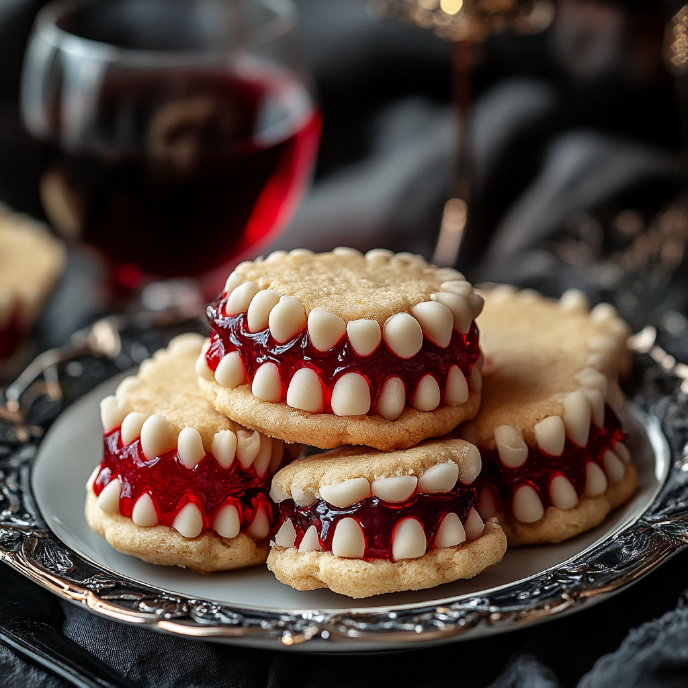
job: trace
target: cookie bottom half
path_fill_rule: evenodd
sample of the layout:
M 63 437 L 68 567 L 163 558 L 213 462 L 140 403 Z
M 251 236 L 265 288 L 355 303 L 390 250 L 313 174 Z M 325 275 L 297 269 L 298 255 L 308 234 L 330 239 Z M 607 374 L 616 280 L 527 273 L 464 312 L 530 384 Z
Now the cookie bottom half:
M 610 512 L 625 502 L 636 492 L 638 485 L 638 475 L 635 467 L 632 463 L 627 466 L 624 477 L 617 483 L 610 485 L 606 492 L 596 497 L 583 497 L 577 506 L 564 510 L 549 506 L 540 520 L 534 523 L 528 524 L 517 521 L 512 515 L 499 514 L 498 517 L 506 534 L 509 546 L 534 544 L 557 543 L 573 537 L 602 523 Z
M 478 539 L 453 547 L 432 550 L 419 558 L 394 562 L 380 559 L 368 561 L 336 557 L 330 552 L 300 552 L 294 548 L 273 547 L 267 561 L 268 567 L 281 582 L 301 591 L 323 588 L 354 598 L 363 598 L 386 593 L 425 589 L 460 579 L 471 578 L 500 561 L 505 554 L 507 543 L 505 534 L 495 519 L 489 519 L 485 525 L 484 533 Z
M 472 392 L 467 402 L 459 406 L 443 406 L 434 411 L 422 412 L 409 407 L 393 422 L 376 415 L 356 416 L 336 416 L 332 414 L 314 414 L 294 409 L 282 403 L 273 403 L 262 401 L 253 395 L 249 386 L 245 385 L 232 389 L 225 388 L 216 383 L 199 378 L 199 383 L 208 401 L 221 413 L 238 423 L 289 443 L 300 443 L 325 449 L 334 448 L 345 444 L 364 445 L 384 451 L 411 447 L 428 438 L 441 436 L 450 432 L 459 424 L 474 417 L 480 408 L 480 391 Z
M 262 546 L 243 533 L 231 539 L 223 538 L 213 533 L 205 533 L 194 539 L 184 538 L 172 528 L 165 526 L 142 527 L 135 525 L 131 519 L 120 515 L 107 515 L 96 504 L 96 496 L 89 486 L 85 510 L 86 519 L 91 529 L 104 538 L 114 548 L 123 553 L 137 557 L 149 563 L 160 565 L 187 567 L 201 573 L 208 573 L 259 565 L 265 562 L 268 552 L 267 540 Z

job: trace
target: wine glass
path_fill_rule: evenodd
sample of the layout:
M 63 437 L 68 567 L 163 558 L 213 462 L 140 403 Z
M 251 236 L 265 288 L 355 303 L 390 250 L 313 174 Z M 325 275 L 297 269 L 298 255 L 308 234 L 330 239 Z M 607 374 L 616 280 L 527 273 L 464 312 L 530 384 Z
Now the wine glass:
M 320 117 L 315 102 L 310 74 L 296 38 L 296 13 L 291 0 L 69 0 L 48 4 L 37 16 L 22 75 L 21 111 L 24 124 L 42 150 L 41 199 L 48 217 L 65 237 L 93 246 L 106 258 L 113 282 L 127 289 L 138 289 L 155 278 L 192 277 L 204 287 L 205 298 L 217 291 L 219 274 L 225 275 L 230 265 L 256 252 L 288 223 L 308 183 L 319 143 Z

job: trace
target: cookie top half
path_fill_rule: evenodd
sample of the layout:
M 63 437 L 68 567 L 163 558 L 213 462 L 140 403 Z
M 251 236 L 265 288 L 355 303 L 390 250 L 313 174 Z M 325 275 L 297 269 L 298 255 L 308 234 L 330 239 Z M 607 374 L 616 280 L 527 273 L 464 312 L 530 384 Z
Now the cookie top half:
M 428 440 L 408 449 L 385 452 L 367 448 L 345 447 L 299 459 L 279 471 L 273 479 L 272 498 L 278 502 L 291 497 L 299 505 L 309 505 L 315 500 L 333 498 L 335 506 L 346 507 L 369 496 L 387 497 L 390 502 L 402 502 L 416 492 L 450 492 L 459 482 L 470 486 L 481 471 L 481 456 L 476 447 L 466 441 L 455 439 Z
M 410 446 L 425 438 L 446 433 L 478 409 L 480 383 L 478 331 L 473 323 L 484 302 L 458 271 L 431 266 L 420 256 L 373 249 L 365 255 L 355 250 L 342 248 L 320 255 L 304 250 L 275 252 L 262 261 L 241 263 L 232 274 L 220 299 L 208 309 L 212 335 L 197 368 L 205 394 L 221 412 L 242 423 L 288 441 L 306 442 L 325 449 L 345 444 L 366 444 L 382 449 Z
M 12 212 L 0 203 L 0 327 L 5 326 L 10 319 L 15 318 L 24 326 L 28 325 L 36 318 L 45 299 L 64 268 L 66 254 L 63 245 L 49 234 L 46 227 L 27 216 Z
M 538 446 L 539 438 L 546 443 L 551 429 L 557 428 L 557 433 L 565 433 L 579 445 L 586 445 L 591 418 L 599 425 L 603 425 L 605 403 L 617 408 L 624 399 L 617 382 L 620 377 L 629 373 L 631 360 L 626 345 L 629 329 L 610 304 L 601 304 L 590 310 L 585 296 L 575 289 L 565 293 L 560 300 L 548 299 L 531 290 L 518 291 L 507 285 L 481 291 L 485 299 L 485 308 L 479 320 L 485 360 L 484 374 L 490 383 L 484 385 L 481 409 L 477 418 L 461 427 L 461 435 L 481 448 L 495 449 L 495 428 L 508 426 L 516 429 L 528 446 Z M 547 420 L 558 417 L 564 423 Z M 507 443 L 506 431 L 500 431 Z

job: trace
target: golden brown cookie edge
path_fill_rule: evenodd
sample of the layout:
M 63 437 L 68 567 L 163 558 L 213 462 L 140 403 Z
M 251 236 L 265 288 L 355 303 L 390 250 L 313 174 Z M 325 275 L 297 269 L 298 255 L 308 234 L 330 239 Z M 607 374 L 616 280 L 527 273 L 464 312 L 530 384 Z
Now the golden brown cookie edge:
M 357 599 L 388 593 L 425 589 L 464 578 L 472 578 L 487 568 L 501 561 L 507 548 L 506 536 L 496 519 L 486 521 L 484 534 L 474 541 L 453 547 L 432 550 L 419 558 L 395 562 L 384 560 L 368 561 L 336 557 L 330 552 L 300 552 L 294 548 L 272 547 L 266 564 L 279 581 L 298 590 L 311 590 L 319 588 L 328 588 L 334 592 Z
M 498 518 L 507 536 L 509 546 L 533 544 L 555 544 L 576 536 L 602 523 L 610 512 L 623 504 L 636 492 L 638 485 L 637 468 L 630 463 L 622 480 L 610 486 L 605 493 L 596 497 L 583 497 L 577 506 L 571 509 L 563 510 L 550 506 L 540 520 L 531 524 L 520 523 L 511 515 L 500 514 Z
M 222 538 L 216 534 L 206 532 L 194 539 L 184 538 L 172 528 L 165 526 L 141 527 L 134 524 L 132 520 L 120 515 L 108 515 L 98 508 L 93 490 L 89 485 L 85 509 L 86 520 L 93 531 L 102 537 L 117 551 L 139 558 L 150 564 L 186 567 L 201 573 L 230 570 L 259 565 L 265 562 L 268 554 L 267 542 L 262 546 L 243 533 L 231 539 Z
M 397 420 L 389 421 L 379 416 L 335 416 L 331 414 L 314 414 L 290 408 L 284 403 L 279 404 L 262 401 L 254 397 L 247 385 L 231 389 L 221 387 L 218 383 L 199 378 L 199 383 L 207 399 L 218 411 L 234 421 L 254 430 L 289 443 L 300 443 L 324 449 L 331 449 L 345 444 L 364 445 L 384 451 L 409 448 L 428 438 L 445 435 L 465 420 L 475 417 L 480 406 L 480 391 L 472 392 L 467 402 L 460 406 L 444 406 L 434 411 L 423 412 L 407 408 Z

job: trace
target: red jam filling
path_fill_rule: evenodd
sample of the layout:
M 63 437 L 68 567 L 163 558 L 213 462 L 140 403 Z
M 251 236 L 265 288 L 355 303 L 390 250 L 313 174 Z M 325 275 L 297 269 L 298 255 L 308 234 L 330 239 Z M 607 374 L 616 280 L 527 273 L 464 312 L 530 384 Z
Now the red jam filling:
M 262 503 L 272 523 L 277 515 L 277 509 L 268 496 L 272 477 L 268 472 L 262 477 L 258 476 L 253 466 L 246 469 L 235 459 L 227 469 L 221 467 L 213 456 L 207 454 L 193 469 L 187 468 L 181 461 L 176 450 L 150 460 L 146 459 L 142 452 L 140 440 L 123 447 L 118 429 L 104 436 L 104 455 L 99 474 L 94 483 L 94 491 L 97 497 L 112 479 L 119 477 L 121 484 L 119 508 L 121 516 L 130 517 L 135 503 L 142 494 L 149 494 L 155 507 L 160 524 L 171 527 L 178 512 L 185 504 L 192 502 L 198 507 L 203 517 L 203 531 L 211 530 L 217 512 L 223 506 L 233 504 L 239 512 L 242 531 L 251 524 Z
M 241 353 L 248 376 L 252 380 L 258 368 L 267 361 L 276 364 L 280 372 L 282 384 L 282 402 L 286 397 L 286 389 L 294 373 L 300 368 L 309 367 L 315 371 L 323 384 L 324 412 L 331 413 L 330 401 L 332 389 L 337 379 L 345 373 L 358 373 L 368 381 L 371 391 L 371 414 L 375 406 L 384 383 L 389 377 L 396 376 L 402 379 L 406 388 L 408 406 L 416 386 L 427 373 L 434 374 L 443 392 L 450 366 L 457 365 L 467 379 L 470 375 L 472 367 L 480 356 L 478 328 L 473 323 L 466 336 L 454 331 L 449 345 L 444 350 L 425 337 L 421 350 L 410 359 L 401 359 L 389 349 L 384 339 L 371 355 L 362 358 L 356 353 L 345 335 L 332 349 L 325 352 L 319 351 L 312 345 L 307 329 L 286 343 L 280 345 L 271 335 L 269 329 L 254 333 L 248 331 L 245 312 L 235 316 L 224 316 L 225 296 L 206 309 L 211 328 L 210 345 L 206 357 L 209 368 L 214 371 L 224 356 L 234 350 Z
M 463 524 L 466 520 L 470 510 L 477 502 L 477 491 L 475 484 L 467 485 L 458 483 L 452 491 L 445 493 L 415 493 L 403 503 L 391 503 L 383 501 L 376 497 L 369 497 L 349 507 L 337 508 L 322 500 L 318 500 L 309 506 L 298 506 L 291 498 L 279 504 L 280 525 L 290 518 L 296 532 L 295 547 L 299 546 L 307 529 L 314 525 L 319 535 L 319 542 L 324 551 L 332 551 L 332 541 L 337 523 L 344 517 L 354 517 L 361 527 L 366 541 L 364 560 L 381 559 L 392 560 L 392 546 L 394 529 L 401 520 L 408 517 L 416 518 L 424 529 L 428 550 L 433 548 L 436 535 L 445 516 L 452 511 L 458 515 Z
M 552 456 L 537 448 L 529 447 L 528 459 L 521 466 L 514 468 L 506 467 L 501 461 L 496 449 L 480 449 L 482 460 L 482 470 L 476 481 L 481 488 L 485 486 L 491 487 L 499 512 L 511 513 L 513 496 L 517 488 L 525 484 L 531 485 L 537 492 L 545 509 L 552 504 L 549 487 L 552 480 L 558 475 L 563 475 L 570 481 L 580 497 L 584 493 L 586 481 L 586 466 L 589 461 L 594 461 L 602 468 L 604 454 L 618 442 L 626 439 L 618 418 L 610 406 L 605 406 L 605 421 L 603 427 L 599 428 L 592 422 L 587 447 L 579 447 L 567 438 L 562 455 L 558 457 Z
M 18 319 L 19 318 L 13 317 L 7 324 L 0 328 L 0 359 L 8 357 L 14 352 L 18 344 L 22 334 Z

